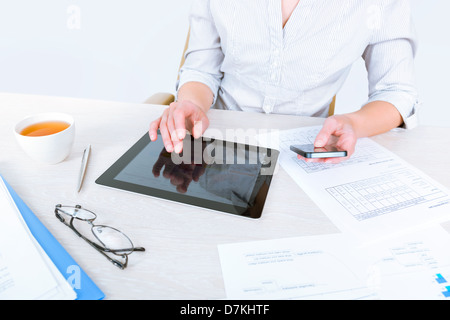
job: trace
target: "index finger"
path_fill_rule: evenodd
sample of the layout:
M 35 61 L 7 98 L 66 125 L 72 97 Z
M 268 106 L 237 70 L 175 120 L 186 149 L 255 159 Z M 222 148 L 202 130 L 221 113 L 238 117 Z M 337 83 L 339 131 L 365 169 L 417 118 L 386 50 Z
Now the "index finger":
M 186 116 L 187 116 L 186 112 L 182 109 L 176 108 L 173 112 L 173 119 L 175 127 L 176 134 L 179 140 L 183 140 L 185 138 L 186 134 Z
M 161 119 L 161 117 L 159 117 L 159 118 L 150 123 L 149 133 L 151 141 L 153 141 L 157 140 L 157 131 L 160 125 Z
M 314 144 L 315 147 L 322 147 L 326 146 L 329 142 L 330 138 L 335 131 L 336 133 L 337 127 L 337 121 L 332 118 L 327 118 L 325 121 L 323 126 L 317 135 Z

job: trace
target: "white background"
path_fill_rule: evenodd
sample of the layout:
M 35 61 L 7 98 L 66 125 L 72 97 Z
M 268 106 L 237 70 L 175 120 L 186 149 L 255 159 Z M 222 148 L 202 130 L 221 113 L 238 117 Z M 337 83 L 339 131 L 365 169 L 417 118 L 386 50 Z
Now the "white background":
M 0 0 L 0 92 L 8 92 L 63 96 L 140 103 L 155 92 L 174 92 L 176 77 L 188 29 L 188 14 L 192 0 Z M 419 41 L 419 49 L 416 61 L 417 82 L 423 106 L 420 112 L 421 124 L 450 127 L 450 43 L 449 39 L 450 23 L 448 16 L 450 5 L 449 0 L 411 0 Z M 355 65 L 346 84 L 338 96 L 337 113 L 352 111 L 360 107 L 367 98 L 367 82 L 363 62 L 359 61 Z M 79 9 L 79 25 L 73 23 L 73 6 Z

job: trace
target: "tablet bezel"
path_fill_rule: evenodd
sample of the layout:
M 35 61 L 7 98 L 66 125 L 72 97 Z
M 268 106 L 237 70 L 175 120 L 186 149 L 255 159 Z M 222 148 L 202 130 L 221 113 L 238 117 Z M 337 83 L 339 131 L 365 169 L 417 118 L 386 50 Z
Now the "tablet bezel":
M 227 204 L 193 196 L 140 185 L 114 179 L 151 141 L 147 132 L 95 181 L 96 184 L 112 188 L 170 201 L 194 206 L 234 215 L 257 219 L 261 217 L 273 176 L 273 172 L 267 176 L 267 186 L 265 190 L 259 189 L 262 194 L 258 198 L 259 203 L 255 203 L 253 206 L 243 207 Z M 263 148 L 271 152 L 271 166 L 275 168 L 279 155 L 279 151 L 271 148 Z M 243 148 L 253 147 L 258 148 L 255 146 L 246 145 L 234 142 L 235 146 Z M 158 133 L 158 139 L 161 139 L 159 132 Z M 255 185 L 252 192 L 255 192 Z

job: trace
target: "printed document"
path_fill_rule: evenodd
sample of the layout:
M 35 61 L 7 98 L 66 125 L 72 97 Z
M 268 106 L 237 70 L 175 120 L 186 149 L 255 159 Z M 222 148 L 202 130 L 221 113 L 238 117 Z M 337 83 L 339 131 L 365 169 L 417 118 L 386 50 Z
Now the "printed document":
M 343 233 L 338 234 L 300 237 L 220 245 L 218 247 L 226 292 L 228 299 L 317 299 L 419 299 L 446 300 L 450 299 L 450 256 L 447 251 L 450 246 L 450 235 L 441 226 L 436 226 L 387 239 L 376 239 L 370 242 L 363 242 L 351 235 Z
M 401 232 L 450 220 L 450 194 L 449 190 L 374 141 L 368 138 L 358 139 L 355 153 L 347 160 L 338 164 L 310 163 L 298 159 L 296 154 L 290 150 L 290 145 L 313 143 L 321 126 L 316 126 L 283 131 L 279 132 L 279 146 L 280 154 L 280 164 L 285 170 L 322 210 L 341 231 L 350 231 L 361 236 L 370 237 L 383 234 Z M 257 138 L 264 141 L 267 137 Z
M 232 299 L 248 299 L 252 300 L 275 299 L 361 299 L 374 296 L 374 292 L 368 290 L 364 279 L 365 267 L 360 260 L 354 259 L 356 252 L 350 248 L 354 247 L 352 239 L 339 234 L 337 235 L 313 236 L 308 237 L 280 239 L 223 245 L 218 246 L 227 298 Z
M 76 299 L 76 294 L 38 243 L 29 230 L 8 191 L 1 177 L 0 178 L 0 300 L 11 300 L 60 299 Z

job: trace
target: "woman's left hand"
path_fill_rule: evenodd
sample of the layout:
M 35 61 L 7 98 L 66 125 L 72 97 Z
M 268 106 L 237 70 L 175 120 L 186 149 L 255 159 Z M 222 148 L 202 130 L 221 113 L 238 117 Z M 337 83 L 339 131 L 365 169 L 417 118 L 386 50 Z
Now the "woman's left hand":
M 335 115 L 326 119 L 321 130 L 316 137 L 314 144 L 315 147 L 324 147 L 328 145 L 336 146 L 340 150 L 347 151 L 347 157 L 333 158 L 329 158 L 307 159 L 301 156 L 298 156 L 299 159 L 302 159 L 308 162 L 337 163 L 347 160 L 354 152 L 357 139 L 356 133 L 350 117 L 343 115 Z

